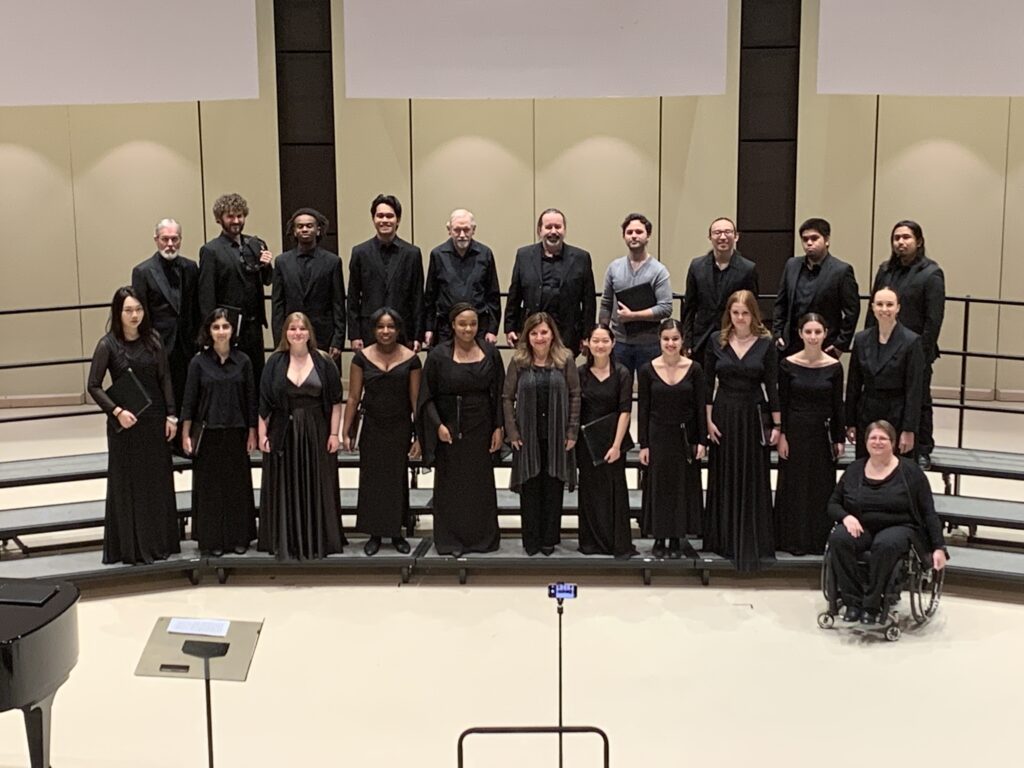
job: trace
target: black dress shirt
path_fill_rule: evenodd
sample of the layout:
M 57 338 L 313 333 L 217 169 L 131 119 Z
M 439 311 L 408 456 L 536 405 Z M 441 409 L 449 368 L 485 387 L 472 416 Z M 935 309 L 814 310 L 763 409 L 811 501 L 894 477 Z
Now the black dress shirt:
M 212 347 L 205 349 L 193 357 L 190 362 L 181 417 L 182 421 L 205 421 L 207 428 L 255 428 L 257 421 L 257 399 L 251 361 L 244 353 L 234 348 L 222 363 L 218 353 Z
M 793 302 L 793 316 L 798 319 L 809 311 L 815 296 L 815 283 L 821 272 L 821 262 L 814 264 L 807 258 L 798 273 Z
M 559 295 L 564 278 L 564 261 L 560 250 L 557 254 L 551 255 L 545 252 L 541 260 L 542 283 L 541 302 L 541 311 L 557 314 L 557 308 Z
M 451 332 L 448 315 L 452 307 L 459 302 L 467 302 L 473 305 L 479 315 L 479 334 L 498 333 L 501 312 L 500 291 L 493 252 L 489 247 L 472 240 L 464 256 L 459 255 L 451 239 L 431 250 L 424 294 L 425 330 L 439 333 L 442 338 L 450 338 Z

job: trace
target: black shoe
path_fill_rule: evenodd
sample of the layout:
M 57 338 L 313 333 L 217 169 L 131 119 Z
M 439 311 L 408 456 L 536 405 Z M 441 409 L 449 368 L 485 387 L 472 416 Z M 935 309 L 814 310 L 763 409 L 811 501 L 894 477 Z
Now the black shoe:
M 671 559 L 680 559 L 682 555 L 680 540 L 677 536 L 669 539 L 668 544 L 668 557 Z
M 248 550 L 248 545 L 238 545 L 233 548 L 234 553 L 238 555 L 244 555 Z
M 379 537 L 374 536 L 369 538 L 369 539 L 364 546 L 364 553 L 368 556 L 372 556 L 378 553 L 381 543 L 381 541 Z
M 878 624 L 879 622 L 878 612 L 876 611 L 865 610 L 861 619 L 861 625 L 870 626 Z
M 660 559 L 664 558 L 667 552 L 664 541 L 663 539 L 657 539 L 652 548 L 652 555 L 656 558 Z
M 540 548 L 540 552 L 545 556 L 551 556 L 553 553 L 555 548 L 552 546 L 545 546 Z
M 407 554 L 412 550 L 407 540 L 403 537 L 393 537 L 391 541 L 396 551 L 401 554 Z
M 223 550 L 219 549 L 212 549 L 209 554 L 213 557 L 220 557 L 224 554 Z
M 615 559 L 620 560 L 628 560 L 634 557 L 638 557 L 640 553 L 634 548 L 630 550 L 622 553 L 614 555 Z
M 851 623 L 855 623 L 861 621 L 863 615 L 863 611 L 860 607 L 854 606 L 848 606 L 845 611 L 843 618 L 843 621 Z
M 528 547 L 524 546 L 524 550 L 528 556 L 532 557 L 539 553 L 540 549 L 536 547 Z
M 932 465 L 931 462 L 930 454 L 920 454 L 917 459 L 917 462 L 920 468 L 925 471 L 930 470 Z

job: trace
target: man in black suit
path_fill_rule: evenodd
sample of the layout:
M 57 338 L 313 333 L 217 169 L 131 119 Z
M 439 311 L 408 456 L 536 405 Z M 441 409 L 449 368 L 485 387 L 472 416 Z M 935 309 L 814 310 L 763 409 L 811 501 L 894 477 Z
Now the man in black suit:
M 837 358 L 850 349 L 860 311 L 859 291 L 852 266 L 829 253 L 830 223 L 822 218 L 811 218 L 801 224 L 799 232 L 805 255 L 788 260 L 784 267 L 774 308 L 772 332 L 778 346 L 787 355 L 794 354 L 804 348 L 799 336 L 798 320 L 810 311 L 824 317 L 827 333 L 823 346 L 825 352 Z
M 422 333 L 423 289 L 424 283 L 421 249 L 396 236 L 402 213 L 401 203 L 395 196 L 380 194 L 371 203 L 370 210 L 376 233 L 374 237 L 353 247 L 351 254 L 348 305 L 348 333 L 354 350 L 358 350 L 374 342 L 374 330 L 369 323 L 369 318 L 377 309 L 387 306 L 398 312 L 403 320 L 406 343 L 415 351 L 419 350 Z
M 489 247 L 475 240 L 476 222 L 472 213 L 464 209 L 457 209 L 451 213 L 447 226 L 450 238 L 430 252 L 424 295 L 425 342 L 428 346 L 451 338 L 452 330 L 448 315 L 452 307 L 459 302 L 467 302 L 473 305 L 479 316 L 479 333 L 488 343 L 495 344 L 501 319 L 500 291 L 493 252 Z
M 566 224 L 564 214 L 557 209 L 549 208 L 542 212 L 537 223 L 539 242 L 519 248 L 517 252 L 505 311 L 504 326 L 508 343 L 513 346 L 517 343 L 520 332 L 527 317 L 539 311 L 545 311 L 554 318 L 564 345 L 575 355 L 581 353 L 583 336 L 595 321 L 596 307 L 595 287 L 590 254 L 586 251 L 565 243 Z
M 264 348 L 263 329 L 267 324 L 264 296 L 264 287 L 272 281 L 272 254 L 263 240 L 256 236 L 243 235 L 244 224 L 249 212 L 247 202 L 240 195 L 232 193 L 220 196 L 213 205 L 213 215 L 222 229 L 219 236 L 203 245 L 199 254 L 199 300 L 200 314 L 204 318 L 215 308 L 222 307 L 229 310 L 233 320 L 237 315 L 236 336 L 238 348 L 251 359 L 255 381 L 259 382 L 264 364 Z
M 341 260 L 338 255 L 321 248 L 319 244 L 328 229 L 328 219 L 313 208 L 301 208 L 293 214 L 286 227 L 296 241 L 296 248 L 276 257 L 272 281 L 272 310 L 271 329 L 275 344 L 279 343 L 286 317 L 293 312 L 304 312 L 312 324 L 318 347 L 329 354 L 338 364 L 345 337 L 345 290 Z
M 130 283 L 143 305 L 153 327 L 160 335 L 168 357 L 176 407 L 176 413 L 180 413 L 189 363 L 196 350 L 199 320 L 197 287 L 199 270 L 196 262 L 180 254 L 181 226 L 175 219 L 165 218 L 156 224 L 154 240 L 158 249 L 154 254 L 133 268 Z
M 931 384 L 934 361 L 939 357 L 938 340 L 944 318 L 945 294 L 944 273 L 940 266 L 926 255 L 923 231 L 917 221 L 901 220 L 893 228 L 891 234 L 891 258 L 879 267 L 873 283 L 872 293 L 882 287 L 891 287 L 897 294 L 900 303 L 899 322 L 921 336 L 924 362 L 921 420 L 916 442 L 920 464 L 926 467 L 930 466 L 930 457 L 934 444 L 933 408 L 931 394 Z M 869 312 L 865 326 L 876 325 L 876 318 Z
M 708 234 L 712 249 L 707 254 L 693 259 L 688 268 L 682 318 L 684 330 L 684 345 L 690 357 L 703 365 L 708 342 L 720 329 L 727 299 L 735 291 L 746 289 L 758 296 L 759 290 L 758 278 L 754 262 L 742 256 L 736 247 L 740 235 L 734 222 L 725 216 L 711 221 Z

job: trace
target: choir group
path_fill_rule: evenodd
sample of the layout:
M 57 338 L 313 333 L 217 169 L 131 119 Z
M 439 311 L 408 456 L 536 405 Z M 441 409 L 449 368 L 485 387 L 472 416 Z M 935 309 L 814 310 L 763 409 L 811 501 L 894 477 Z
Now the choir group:
M 852 268 L 829 253 L 829 222 L 812 218 L 799 229 L 806 255 L 788 261 L 769 328 L 761 318 L 754 265 L 738 253 L 736 224 L 724 217 L 709 227 L 710 252 L 691 263 L 682 319 L 672 318 L 668 272 L 646 250 L 652 223 L 639 213 L 621 224 L 627 255 L 609 265 L 599 314 L 589 253 L 565 243 L 565 216 L 550 208 L 536 222 L 539 241 L 518 251 L 503 322 L 512 353 L 507 367 L 495 345 L 501 314 L 494 255 L 476 239 L 473 215 L 459 208 L 448 220 L 449 239 L 431 252 L 425 282 L 420 250 L 397 237 L 402 205 L 392 196 L 378 195 L 370 209 L 377 235 L 352 249 L 347 297 L 340 259 L 319 246 L 329 223 L 315 209 L 298 210 L 287 225 L 297 247 L 274 258 L 261 239 L 242 234 L 248 207 L 239 195 L 224 195 L 213 207 L 222 234 L 202 248 L 198 264 L 180 255 L 181 226 L 167 218 L 156 226 L 156 251 L 113 296 L 108 332 L 97 345 L 88 379 L 89 393 L 108 415 L 109 467 L 103 562 L 153 562 L 181 549 L 170 456 L 175 449 L 193 458 L 192 533 L 203 553 L 245 552 L 252 544 L 282 559 L 319 559 L 344 548 L 336 454 L 339 449 L 360 454 L 356 530 L 367 536 L 365 555 L 376 555 L 385 540 L 401 554 L 411 549 L 402 534 L 409 515 L 409 459 L 434 468 L 433 540 L 439 554 L 493 552 L 500 542 L 494 468 L 511 452 L 511 489 L 520 495 L 522 543 L 527 555 L 551 555 L 560 544 L 563 492 L 579 487 L 579 551 L 628 558 L 635 555 L 626 474 L 635 377 L 642 504 L 638 524 L 655 557 L 681 558 L 695 538 L 745 571 L 757 570 L 778 551 L 822 553 L 833 524 L 828 502 L 836 487 L 836 461 L 849 440 L 860 457 L 871 455 L 869 424 L 893 424 L 897 452 L 926 461 L 931 441 L 929 388 L 944 298 L 942 271 L 926 255 L 919 225 L 903 220 L 892 229 L 893 254 L 874 279 L 866 328 L 855 333 L 860 304 Z M 263 359 L 264 289 L 273 285 L 272 329 L 277 348 Z M 249 452 L 262 452 L 258 531 Z M 345 405 L 339 366 L 347 328 L 352 354 Z M 774 501 L 768 472 L 773 447 L 781 459 Z M 845 387 L 841 355 L 851 351 Z

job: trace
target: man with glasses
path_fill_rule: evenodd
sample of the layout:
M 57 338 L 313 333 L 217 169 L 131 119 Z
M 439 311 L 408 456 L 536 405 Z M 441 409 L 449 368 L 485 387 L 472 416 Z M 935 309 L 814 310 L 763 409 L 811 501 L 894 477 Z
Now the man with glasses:
M 449 239 L 430 252 L 424 295 L 425 344 L 439 343 L 451 337 L 451 327 L 448 316 L 452 307 L 459 302 L 467 302 L 473 305 L 479 316 L 479 332 L 489 344 L 496 343 L 500 320 L 500 291 L 493 252 L 489 247 L 475 240 L 476 222 L 472 213 L 464 209 L 456 209 L 450 215 L 447 225 Z
M 213 204 L 213 216 L 222 229 L 220 235 L 203 245 L 199 254 L 199 305 L 201 318 L 205 318 L 213 309 L 220 307 L 228 309 L 235 324 L 237 345 L 251 360 L 255 380 L 258 386 L 264 365 L 264 349 L 263 328 L 268 326 L 264 298 L 264 286 L 270 285 L 272 280 L 272 253 L 262 239 L 253 235 L 242 235 L 249 209 L 246 200 L 238 194 L 221 195 Z
M 728 297 L 736 291 L 743 289 L 759 294 L 758 280 L 755 263 L 741 255 L 736 246 L 740 236 L 734 222 L 725 216 L 712 220 L 708 235 L 712 246 L 708 253 L 693 260 L 688 268 L 682 319 L 684 330 L 684 345 L 689 356 L 703 365 L 708 342 L 721 327 L 722 317 Z

